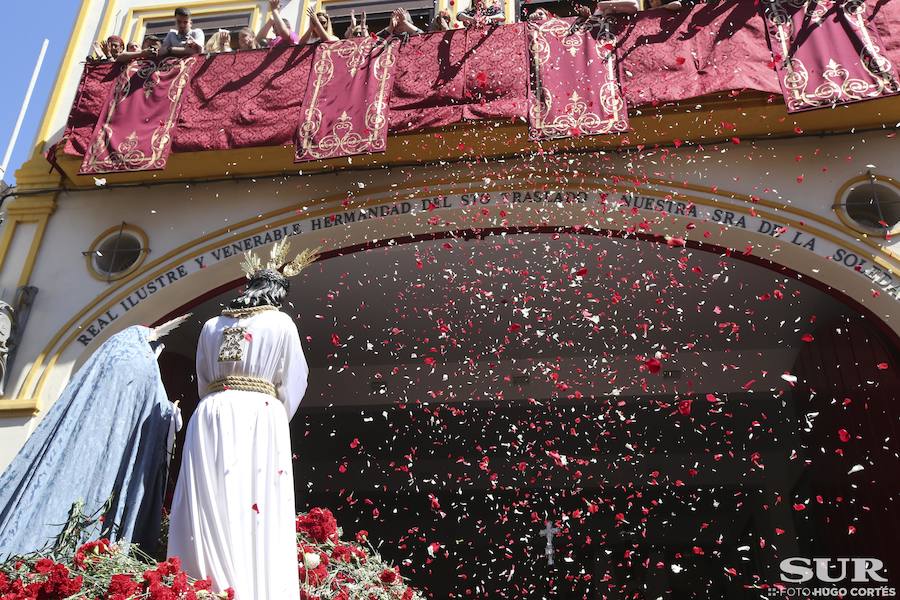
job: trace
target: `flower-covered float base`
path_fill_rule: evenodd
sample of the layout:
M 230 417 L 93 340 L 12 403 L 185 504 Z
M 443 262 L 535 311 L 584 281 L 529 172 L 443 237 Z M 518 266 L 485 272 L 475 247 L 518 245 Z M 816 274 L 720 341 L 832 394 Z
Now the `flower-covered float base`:
M 81 528 L 73 528 L 73 523 L 87 523 L 77 511 L 51 548 L 25 556 L 14 557 L 0 564 L 0 600 L 226 600 L 234 598 L 233 592 L 214 593 L 208 580 L 193 580 L 183 571 L 178 556 L 159 563 L 134 546 L 125 549 L 104 539 L 78 544 Z M 384 562 L 368 542 L 366 533 L 360 531 L 355 542 L 340 541 L 341 532 L 330 510 L 315 508 L 308 513 L 298 515 L 296 520 L 298 562 L 301 600 L 422 600 L 422 595 L 406 585 L 397 568 Z
M 356 544 L 340 540 L 342 533 L 329 509 L 312 508 L 309 513 L 298 515 L 296 522 L 301 596 L 301 600 L 421 600 L 423 596 L 406 585 L 399 573 L 399 568 L 385 563 L 377 552 L 368 542 L 367 533 L 362 530 L 356 535 Z

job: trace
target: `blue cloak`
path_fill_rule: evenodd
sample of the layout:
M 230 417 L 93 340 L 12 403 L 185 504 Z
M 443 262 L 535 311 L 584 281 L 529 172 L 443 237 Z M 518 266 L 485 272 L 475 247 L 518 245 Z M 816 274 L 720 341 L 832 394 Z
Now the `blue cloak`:
M 0 478 L 0 560 L 41 549 L 50 545 L 66 523 L 73 502 L 83 499 L 85 515 L 102 512 L 102 521 L 82 533 L 82 541 L 102 535 L 120 543 L 136 542 L 147 551 L 155 551 L 160 531 L 161 511 L 166 478 L 168 437 L 177 409 L 169 402 L 162 383 L 156 357 L 149 344 L 150 328 L 133 326 L 115 335 L 105 342 L 73 376 L 60 397 L 53 405 Z

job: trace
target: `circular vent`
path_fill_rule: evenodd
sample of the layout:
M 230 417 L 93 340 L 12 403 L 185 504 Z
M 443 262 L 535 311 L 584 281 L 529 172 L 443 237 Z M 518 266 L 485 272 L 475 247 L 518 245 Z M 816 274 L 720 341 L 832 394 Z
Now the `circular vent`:
M 139 267 L 148 251 L 146 234 L 137 227 L 124 224 L 109 229 L 99 236 L 86 254 L 89 270 L 96 278 L 106 281 L 110 281 L 122 278 L 135 270 Z
M 845 186 L 836 209 L 846 224 L 859 232 L 883 236 L 895 235 L 900 228 L 900 190 L 891 180 L 872 176 Z

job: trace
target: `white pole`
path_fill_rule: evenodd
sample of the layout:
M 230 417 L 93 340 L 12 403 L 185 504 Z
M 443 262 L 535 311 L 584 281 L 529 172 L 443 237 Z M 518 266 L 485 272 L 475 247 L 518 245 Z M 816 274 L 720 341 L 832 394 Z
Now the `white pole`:
M 48 46 L 49 40 L 45 38 L 34 70 L 22 105 L 2 162 L 0 166 L 0 180 L 5 177 L 9 162 L 17 140 L 28 107 L 37 81 Z

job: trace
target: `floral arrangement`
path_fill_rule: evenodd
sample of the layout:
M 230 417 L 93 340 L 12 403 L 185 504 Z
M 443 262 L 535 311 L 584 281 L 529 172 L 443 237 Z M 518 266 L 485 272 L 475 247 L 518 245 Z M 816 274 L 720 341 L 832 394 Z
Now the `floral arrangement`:
M 232 599 L 234 594 L 229 592 L 218 594 L 212 592 L 210 580 L 192 580 L 181 569 L 180 561 L 176 556 L 158 564 L 134 548 L 126 551 L 104 538 L 81 545 L 72 553 L 38 553 L 14 559 L 0 565 L 0 600 L 62 600 L 66 599 L 139 600 L 173 600 Z
M 78 528 L 73 531 L 72 522 L 84 523 L 83 516 L 72 520 L 52 548 L 29 555 L 16 557 L 0 564 L 0 600 L 230 600 L 235 597 L 231 590 L 215 594 L 209 580 L 194 580 L 183 571 L 178 556 L 159 563 L 133 546 L 126 549 L 104 538 L 79 545 L 70 541 L 78 537 Z M 422 596 L 406 585 L 397 568 L 388 565 L 368 543 L 366 531 L 357 534 L 355 543 L 341 542 L 341 531 L 329 509 L 314 508 L 308 513 L 298 515 L 296 521 L 301 600 L 422 600 Z
M 296 522 L 301 596 L 301 600 L 421 600 L 423 596 L 407 585 L 399 573 L 399 569 L 384 562 L 374 548 L 369 544 L 367 531 L 362 530 L 356 536 L 356 543 L 341 541 L 342 532 L 329 509 L 313 508 L 309 513 L 298 515 Z

